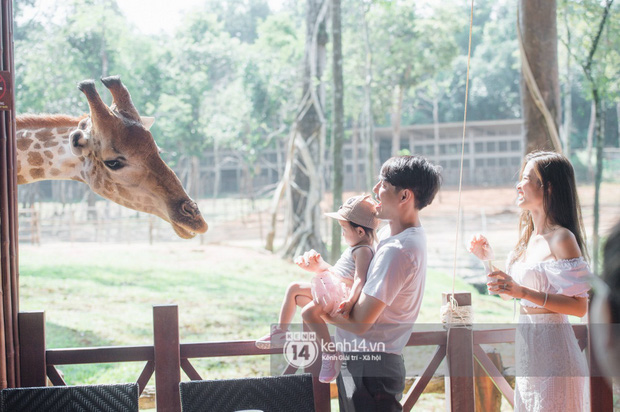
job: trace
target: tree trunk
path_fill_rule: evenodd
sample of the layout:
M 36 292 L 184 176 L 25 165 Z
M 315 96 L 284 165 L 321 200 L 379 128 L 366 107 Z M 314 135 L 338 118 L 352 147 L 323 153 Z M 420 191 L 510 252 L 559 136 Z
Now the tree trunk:
M 438 96 L 434 96 L 432 100 L 433 107 L 432 116 L 433 114 L 434 146 L 434 153 L 437 160 L 439 157 L 439 141 L 440 137 L 439 132 L 439 100 Z
M 595 102 L 596 111 L 596 166 L 594 183 L 595 183 L 594 213 L 593 242 L 593 269 L 595 273 L 599 273 L 599 243 L 600 207 L 600 190 L 602 181 L 603 163 L 603 152 L 605 129 L 604 131 L 605 116 L 605 112 L 603 103 L 597 89 L 593 89 L 593 94 Z
M 553 150 L 552 136 L 549 130 L 549 126 L 554 127 L 558 130 L 561 116 L 557 48 L 556 0 L 519 0 L 519 24 L 522 35 L 524 51 L 534 78 L 543 98 L 543 102 L 550 114 L 553 125 L 549 125 L 543 114 L 532 97 L 530 89 L 527 85 L 522 70 L 521 83 L 521 94 L 525 136 L 526 140 L 526 153 L 535 150 Z
M 332 183 L 333 197 L 333 210 L 337 210 L 342 203 L 343 199 L 343 162 L 342 149 L 344 137 L 344 114 L 343 99 L 344 95 L 343 80 L 342 57 L 341 20 L 341 4 L 340 0 L 332 0 L 332 44 L 333 96 L 333 131 L 332 135 L 333 155 L 333 179 Z M 331 261 L 335 262 L 338 258 L 340 254 L 341 240 L 340 226 L 336 220 L 331 219 L 332 223 L 331 254 Z
M 360 130 L 358 120 L 354 120 L 352 127 L 352 135 L 351 139 L 352 143 L 352 164 L 353 184 L 355 191 L 359 191 L 364 189 L 361 189 L 359 167 L 359 146 L 360 136 L 359 138 Z
M 616 104 L 617 125 L 617 130 L 618 144 L 619 149 L 620 147 L 620 102 L 619 100 Z
M 592 100 L 591 105 L 591 110 L 589 123 L 586 144 L 587 162 L 587 166 L 590 178 L 593 172 L 592 163 L 592 151 L 597 118 L 597 104 L 595 100 Z
M 325 255 L 325 247 L 321 236 L 320 227 L 321 216 L 320 203 L 322 196 L 322 162 L 324 142 L 325 126 L 323 111 L 324 103 L 321 99 L 323 91 L 321 78 L 324 70 L 327 38 L 325 23 L 329 1 L 307 0 L 307 24 L 302 101 L 298 109 L 292 137 L 294 146 L 294 159 L 289 159 L 292 163 L 292 181 L 288 186 L 288 225 L 283 255 L 287 257 L 298 255 L 309 249 L 314 249 Z
M 572 118 L 572 85 L 571 62 L 571 55 L 568 51 L 566 58 L 566 71 L 567 69 L 566 88 L 564 98 L 564 111 L 563 134 L 563 150 L 566 156 L 570 159 L 571 153 L 571 140 Z
M 217 139 L 214 139 L 213 147 L 214 159 L 214 171 L 213 198 L 216 200 L 219 194 L 219 190 L 221 181 L 221 166 L 219 149 L 219 145 Z
M 571 49 L 572 45 L 571 36 L 571 28 L 568 19 L 568 12 L 565 8 L 563 15 L 566 32 L 566 67 L 565 65 L 566 72 L 566 80 L 564 96 L 564 118 L 562 135 L 563 149 L 566 156 L 570 159 L 572 149 L 571 146 L 572 120 L 572 60 Z
M 376 166 L 375 151 L 374 117 L 372 109 L 371 90 L 373 77 L 372 66 L 372 52 L 366 16 L 366 10 L 363 10 L 363 23 L 365 52 L 366 56 L 365 63 L 365 68 L 366 80 L 364 84 L 364 107 L 365 131 L 364 131 L 366 154 L 365 170 L 366 178 L 366 186 L 369 190 L 374 186 L 375 182 L 377 165 Z M 360 2 L 360 7 L 363 7 L 363 2 Z
M 404 93 L 403 87 L 399 84 L 395 86 L 393 94 L 393 100 L 391 116 L 392 130 L 392 141 L 391 156 L 397 156 L 401 146 L 400 143 L 401 118 Z

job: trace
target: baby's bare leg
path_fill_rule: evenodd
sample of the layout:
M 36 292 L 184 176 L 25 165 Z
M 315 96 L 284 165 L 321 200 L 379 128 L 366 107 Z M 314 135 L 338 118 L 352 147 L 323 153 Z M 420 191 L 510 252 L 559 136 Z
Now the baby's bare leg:
M 303 282 L 294 282 L 289 285 L 287 289 L 280 313 L 279 326 L 281 329 L 286 330 L 293 319 L 297 306 L 303 307 L 312 301 L 311 284 Z
M 330 348 L 331 338 L 327 325 L 322 317 L 327 314 L 322 307 L 314 302 L 311 302 L 302 309 L 302 317 L 304 321 L 317 335 L 319 339 L 323 344 L 322 347 Z

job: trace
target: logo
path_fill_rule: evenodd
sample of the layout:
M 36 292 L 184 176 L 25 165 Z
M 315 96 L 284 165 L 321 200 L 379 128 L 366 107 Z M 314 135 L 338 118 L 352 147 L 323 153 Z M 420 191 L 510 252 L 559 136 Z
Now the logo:
M 306 368 L 312 365 L 318 357 L 318 346 L 316 342 L 316 332 L 286 332 L 286 341 L 283 351 L 284 357 L 288 364 L 296 368 Z

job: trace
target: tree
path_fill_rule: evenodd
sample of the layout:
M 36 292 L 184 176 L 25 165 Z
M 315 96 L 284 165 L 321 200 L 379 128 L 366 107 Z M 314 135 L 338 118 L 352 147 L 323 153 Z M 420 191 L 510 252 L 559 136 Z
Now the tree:
M 556 0 L 520 0 L 519 4 L 518 23 L 522 65 L 522 76 L 521 89 L 524 130 L 526 141 L 526 153 L 535 150 L 549 150 L 562 151 L 558 135 L 561 112 L 557 49 Z
M 372 27 L 375 35 L 373 37 L 376 45 L 373 49 L 382 51 L 376 59 L 378 76 L 386 91 L 389 90 L 390 96 L 384 96 L 384 101 L 390 100 L 390 121 L 392 128 L 392 155 L 397 155 L 400 149 L 400 133 L 404 100 L 410 90 L 418 87 L 439 71 L 449 66 L 456 55 L 457 49 L 454 39 L 455 23 L 454 12 L 431 3 L 419 5 L 417 2 L 403 0 L 392 2 L 382 2 L 373 9 Z
M 333 149 L 333 183 L 332 187 L 333 199 L 333 207 L 335 211 L 342 204 L 343 178 L 343 169 L 342 146 L 344 138 L 343 76 L 342 59 L 341 18 L 341 4 L 340 0 L 332 0 L 332 31 L 333 45 L 332 49 L 333 97 L 334 102 L 333 113 L 332 145 Z M 336 261 L 340 254 L 341 236 L 339 223 L 336 221 L 332 221 L 331 258 L 332 261 Z
M 275 194 L 276 204 L 285 191 L 287 195 L 286 212 L 286 237 L 283 256 L 294 256 L 308 249 L 314 249 L 323 254 L 325 249 L 322 239 L 319 225 L 321 216 L 320 203 L 323 191 L 322 172 L 325 135 L 324 94 L 321 81 L 325 63 L 325 46 L 327 42 L 325 23 L 329 2 L 328 0 L 308 0 L 306 14 L 306 41 L 303 72 L 302 95 L 291 131 L 285 173 Z M 272 227 L 267 239 L 267 248 L 272 250 L 275 230 L 275 210 L 273 210 Z
M 606 0 L 602 5 L 597 2 L 575 2 L 573 5 L 580 22 L 588 22 L 579 26 L 577 21 L 573 27 L 579 28 L 579 33 L 576 33 L 571 53 L 575 61 L 579 64 L 588 83 L 589 88 L 588 92 L 592 99 L 595 122 L 594 137 L 596 144 L 595 194 L 594 203 L 593 252 L 593 266 L 596 271 L 598 267 L 599 243 L 599 229 L 600 189 L 602 180 L 603 164 L 604 128 L 604 120 L 603 116 L 605 99 L 612 97 L 609 92 L 618 94 L 618 78 L 617 65 L 619 61 L 617 50 L 618 43 L 617 36 L 620 27 L 615 19 L 610 18 L 613 0 Z M 611 31 L 617 35 L 609 37 L 605 36 L 605 29 L 608 22 L 613 26 Z M 595 21 L 594 25 L 587 24 Z
M 191 195 L 198 182 L 194 181 L 197 177 L 201 159 L 207 146 L 213 148 L 215 169 L 214 197 L 218 196 L 219 172 L 222 160 L 219 156 L 221 148 L 226 147 L 231 140 L 239 137 L 235 127 L 231 128 L 230 123 L 237 117 L 219 109 L 231 108 L 230 96 L 236 98 L 240 95 L 228 88 L 238 77 L 240 49 L 239 41 L 229 36 L 223 29 L 216 16 L 207 12 L 197 11 L 187 16 L 181 29 L 175 34 L 164 60 L 170 62 L 166 69 L 167 80 L 165 90 L 162 94 L 158 111 L 161 118 L 160 126 L 165 132 L 164 147 L 176 155 L 176 163 L 186 167 L 180 174 L 185 177 L 184 183 Z M 223 121 L 219 116 L 226 116 L 231 122 Z M 226 98 L 227 102 L 219 101 Z

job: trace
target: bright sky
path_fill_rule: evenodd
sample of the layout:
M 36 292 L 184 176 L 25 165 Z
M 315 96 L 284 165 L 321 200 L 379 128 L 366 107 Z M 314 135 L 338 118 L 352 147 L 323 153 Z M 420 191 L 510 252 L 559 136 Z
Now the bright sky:
M 201 0 L 152 0 L 148 1 L 140 0 L 117 0 L 119 6 L 130 21 L 134 23 L 140 31 L 146 34 L 154 34 L 163 31 L 171 31 L 178 26 L 184 13 L 192 10 L 198 7 L 202 2 Z
M 200 6 L 204 1 L 198 0 L 116 0 L 119 6 L 127 18 L 135 24 L 142 33 L 149 34 L 154 34 L 164 31 L 171 33 L 180 23 L 183 15 Z M 42 10 L 55 10 L 57 6 L 63 0 L 38 0 L 35 8 L 26 13 L 28 17 Z M 267 0 L 272 10 L 276 11 L 280 9 L 282 0 Z
M 204 2 L 201 0 L 149 0 L 148 2 L 144 0 L 117 0 L 119 6 L 130 21 L 131 20 L 137 26 L 139 30 L 146 34 L 154 34 L 162 31 L 166 31 L 170 32 L 179 25 L 183 14 L 200 6 Z M 268 2 L 272 10 L 279 10 L 282 0 L 269 0 Z

